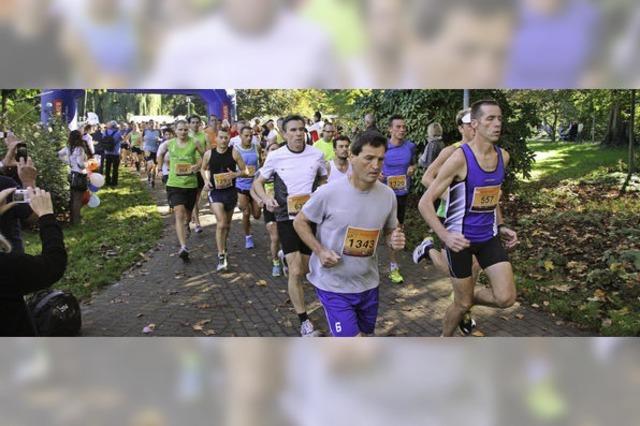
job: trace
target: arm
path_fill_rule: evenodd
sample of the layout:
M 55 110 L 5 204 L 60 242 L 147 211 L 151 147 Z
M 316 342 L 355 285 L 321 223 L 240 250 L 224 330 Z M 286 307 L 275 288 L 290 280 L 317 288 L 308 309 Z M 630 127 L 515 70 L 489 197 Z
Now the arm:
M 504 218 L 502 212 L 501 206 L 500 202 L 496 208 L 496 215 L 498 227 L 498 233 L 501 239 L 505 244 L 508 249 L 514 248 L 518 243 L 517 233 L 513 230 L 504 224 Z M 510 156 L 507 151 L 501 148 L 504 164 L 505 170 L 508 165 L 510 160 Z
M 162 166 L 164 163 L 164 158 L 167 152 L 167 145 L 165 144 L 161 144 L 156 155 L 157 157 L 157 163 L 160 167 L 157 167 L 156 174 L 161 176 L 162 172 Z
M 425 172 L 422 178 L 421 182 L 424 187 L 427 188 L 432 184 L 436 177 L 438 172 L 447 159 L 452 155 L 456 148 L 452 146 L 448 146 L 443 149 L 435 160 L 429 166 Z
M 445 162 L 433 183 L 423 195 L 419 203 L 419 211 L 430 227 L 447 246 L 456 252 L 460 251 L 469 246 L 469 241 L 461 234 L 447 231 L 438 219 L 433 203 L 451 184 L 455 178 L 463 179 L 466 174 L 466 164 L 463 152 L 459 151 L 455 153 Z
M 197 173 L 200 171 L 203 161 L 204 150 L 199 141 L 196 140 L 196 151 L 200 154 L 197 159 L 196 164 L 192 167 L 192 171 L 193 173 Z
M 303 212 L 299 212 L 294 219 L 293 225 L 296 232 L 300 238 L 319 258 L 322 265 L 327 268 L 335 266 L 340 260 L 340 256 L 332 250 L 325 248 L 316 238 L 310 226 L 311 221 L 305 216 Z
M 267 179 L 260 173 L 254 180 L 252 186 L 253 191 L 267 208 L 271 211 L 279 206 L 275 199 L 273 197 L 267 196 L 266 192 L 264 188 L 264 184 L 266 183 Z
M 209 191 L 211 188 L 211 181 L 210 172 L 207 166 L 208 166 L 210 159 L 211 154 L 211 150 L 207 150 L 204 154 L 202 159 L 200 172 L 205 184 L 204 190 Z
M 233 157 L 240 171 L 236 172 L 236 177 L 249 177 L 249 171 L 242 157 L 236 149 L 234 148 L 232 152 Z

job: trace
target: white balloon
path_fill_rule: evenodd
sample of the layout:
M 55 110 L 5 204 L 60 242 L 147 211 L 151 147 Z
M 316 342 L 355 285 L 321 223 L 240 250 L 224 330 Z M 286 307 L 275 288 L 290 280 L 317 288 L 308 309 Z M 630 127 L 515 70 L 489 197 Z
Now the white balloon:
M 88 205 L 91 208 L 95 208 L 99 206 L 100 204 L 100 198 L 94 193 L 93 192 L 89 200 Z
M 98 173 L 92 173 L 89 177 L 91 184 L 98 188 L 100 188 L 104 185 L 105 181 L 105 180 L 104 176 Z

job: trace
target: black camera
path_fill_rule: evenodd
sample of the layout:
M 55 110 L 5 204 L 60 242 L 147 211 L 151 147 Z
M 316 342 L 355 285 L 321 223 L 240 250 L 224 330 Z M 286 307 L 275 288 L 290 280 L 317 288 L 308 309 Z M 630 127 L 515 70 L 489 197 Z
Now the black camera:
M 26 161 L 28 157 L 28 152 L 26 143 L 19 143 L 17 146 L 15 158 L 18 163 L 22 157 Z

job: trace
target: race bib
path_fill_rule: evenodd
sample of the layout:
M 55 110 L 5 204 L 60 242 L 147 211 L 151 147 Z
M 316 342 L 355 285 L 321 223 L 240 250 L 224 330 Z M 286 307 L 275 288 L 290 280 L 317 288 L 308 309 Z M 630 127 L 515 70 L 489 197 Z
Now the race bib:
M 310 198 L 310 194 L 304 194 L 300 195 L 289 196 L 287 199 L 287 206 L 289 217 L 292 218 L 298 214 L 301 210 L 304 205 Z
M 406 175 L 402 175 L 398 176 L 389 176 L 387 179 L 387 184 L 391 189 L 396 190 L 406 190 L 407 188 L 407 179 Z
M 248 176 L 251 177 L 255 176 L 256 168 L 255 166 L 251 165 L 247 165 L 247 167 L 249 174 Z
M 234 173 L 229 172 L 227 173 L 219 173 L 213 175 L 215 188 L 218 189 L 225 189 L 230 188 L 233 184 Z
M 175 172 L 177 176 L 184 176 L 193 174 L 192 169 L 193 164 L 185 163 L 177 163 L 175 166 Z
M 501 185 L 496 186 L 476 187 L 474 191 L 470 211 L 476 213 L 493 213 L 499 201 Z
M 348 227 L 345 237 L 344 243 L 343 254 L 348 256 L 361 257 L 372 257 L 375 253 L 380 232 L 380 229 L 368 229 L 352 227 Z

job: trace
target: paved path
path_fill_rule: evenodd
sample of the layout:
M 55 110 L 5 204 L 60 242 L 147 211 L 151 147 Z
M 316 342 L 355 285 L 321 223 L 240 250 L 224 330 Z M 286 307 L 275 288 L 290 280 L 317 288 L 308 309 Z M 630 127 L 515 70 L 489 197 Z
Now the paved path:
M 215 248 L 215 220 L 202 202 L 201 217 L 204 228 L 203 234 L 192 234 L 188 243 L 191 251 L 191 263 L 185 266 L 177 256 L 177 240 L 163 189 L 156 189 L 153 193 L 166 226 L 157 246 L 121 277 L 117 283 L 104 289 L 83 305 L 83 336 L 143 336 L 143 327 L 155 324 L 153 336 L 297 336 L 299 328 L 297 318 L 288 299 L 286 277 L 272 278 L 268 249 L 268 239 L 263 220 L 253 221 L 253 231 L 256 249 L 245 251 L 240 214 L 235 216 L 229 238 L 230 272 L 219 274 L 214 271 L 217 263 Z M 400 262 L 405 281 L 404 285 L 393 285 L 386 278 L 386 248 L 381 249 L 381 288 L 379 317 L 375 334 L 382 336 L 439 336 L 444 312 L 449 303 L 450 282 L 430 266 L 414 266 L 407 251 Z M 503 311 L 478 307 L 472 309 L 478 324 L 476 336 L 583 336 L 588 334 L 573 325 L 558 321 L 548 314 L 519 303 Z M 327 329 L 323 309 L 316 300 L 312 286 L 307 283 L 304 288 L 310 316 L 316 327 L 326 333 Z

